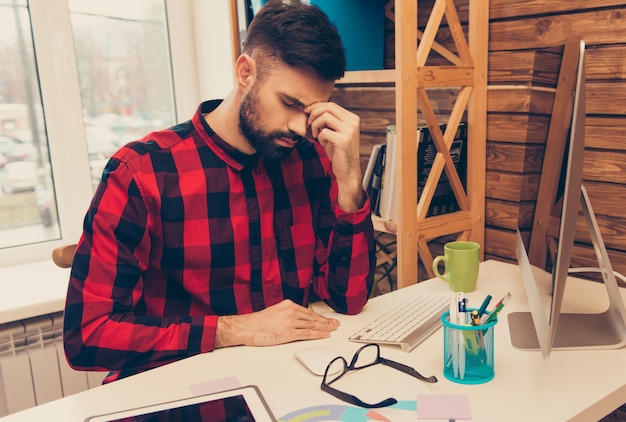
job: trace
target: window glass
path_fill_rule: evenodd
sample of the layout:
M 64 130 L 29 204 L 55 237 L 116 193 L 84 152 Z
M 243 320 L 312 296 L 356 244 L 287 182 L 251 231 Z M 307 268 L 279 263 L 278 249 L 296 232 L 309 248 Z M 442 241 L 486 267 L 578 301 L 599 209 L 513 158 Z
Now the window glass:
M 143 136 L 152 130 L 171 126 L 175 120 L 174 100 L 165 7 L 164 0 L 70 0 L 69 4 L 83 107 L 86 140 L 92 180 L 95 189 L 110 155 L 122 145 Z
M 69 7 L 71 28 L 81 95 L 85 136 L 87 143 L 85 160 L 90 162 L 92 184 L 95 188 L 100 179 L 102 170 L 111 154 L 124 143 L 137 139 L 150 131 L 170 126 L 175 122 L 175 108 L 165 0 L 97 0 L 51 0 L 55 11 Z M 22 250 L 22 246 L 33 245 L 44 247 L 48 241 L 63 241 L 67 223 L 76 224 L 76 209 L 67 218 L 58 211 L 66 208 L 57 206 L 57 198 L 67 193 L 65 186 L 54 186 L 54 180 L 67 180 L 66 172 L 61 178 L 51 163 L 64 162 L 63 150 L 77 140 L 55 139 L 59 126 L 66 128 L 67 122 L 47 121 L 42 103 L 41 81 L 49 81 L 50 60 L 46 59 L 46 74 L 38 63 L 33 41 L 46 32 L 51 42 L 36 43 L 47 59 L 49 47 L 56 48 L 63 45 L 55 31 L 60 27 L 40 28 L 34 34 L 31 21 L 42 22 L 38 17 L 49 3 L 20 0 L 0 0 L 0 149 L 0 250 Z M 82 171 L 72 167 L 69 171 L 72 177 L 82 177 Z M 49 142 L 62 142 L 61 149 L 55 143 L 51 149 Z M 51 161 L 50 150 L 54 155 L 55 161 Z M 64 163 L 74 164 L 74 158 Z M 68 67 L 75 64 L 66 60 Z
M 55 239 L 60 237 L 45 121 L 42 109 L 39 81 L 33 45 L 28 6 L 26 0 L 0 0 L 0 94 L 0 249 Z

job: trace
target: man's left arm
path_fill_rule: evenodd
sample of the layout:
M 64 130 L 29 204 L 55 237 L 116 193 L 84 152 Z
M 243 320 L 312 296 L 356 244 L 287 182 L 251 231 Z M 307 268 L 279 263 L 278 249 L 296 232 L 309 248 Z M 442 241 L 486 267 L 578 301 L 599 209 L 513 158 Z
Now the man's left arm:
M 337 200 L 332 212 L 334 216 L 326 251 L 319 247 L 317 261 L 323 263 L 314 282 L 316 293 L 338 312 L 353 314 L 360 312 L 367 302 L 373 285 L 375 266 L 375 257 L 374 234 L 371 218 L 369 199 L 362 189 L 362 178 L 359 149 L 360 135 L 360 120 L 358 116 L 332 102 L 315 103 L 304 110 L 308 113 L 312 134 L 324 149 L 331 162 L 334 179 L 330 194 L 331 200 Z M 326 228 L 320 227 L 322 231 Z

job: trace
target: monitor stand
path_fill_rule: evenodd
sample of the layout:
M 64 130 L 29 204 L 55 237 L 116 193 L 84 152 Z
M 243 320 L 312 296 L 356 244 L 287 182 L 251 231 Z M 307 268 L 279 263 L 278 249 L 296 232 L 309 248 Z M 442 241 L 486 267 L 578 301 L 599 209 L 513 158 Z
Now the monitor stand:
M 583 349 L 617 349 L 626 346 L 626 310 L 598 225 L 585 187 L 581 185 L 581 203 L 598 262 L 599 270 L 602 275 L 609 300 L 609 307 L 605 312 L 598 314 L 582 314 L 560 313 L 552 350 Z M 508 315 L 508 319 L 512 344 L 514 348 L 525 350 L 539 350 L 540 348 L 531 313 L 527 312 L 515 312 Z

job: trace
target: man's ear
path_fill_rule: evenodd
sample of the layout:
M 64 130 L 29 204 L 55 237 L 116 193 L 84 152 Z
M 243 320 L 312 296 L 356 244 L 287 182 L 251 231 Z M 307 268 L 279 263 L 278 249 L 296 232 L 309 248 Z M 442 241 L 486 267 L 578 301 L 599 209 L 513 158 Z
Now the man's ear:
M 241 54 L 238 58 L 235 64 L 235 79 L 237 84 L 243 88 L 246 88 L 252 84 L 256 78 L 256 61 L 252 57 L 247 54 Z

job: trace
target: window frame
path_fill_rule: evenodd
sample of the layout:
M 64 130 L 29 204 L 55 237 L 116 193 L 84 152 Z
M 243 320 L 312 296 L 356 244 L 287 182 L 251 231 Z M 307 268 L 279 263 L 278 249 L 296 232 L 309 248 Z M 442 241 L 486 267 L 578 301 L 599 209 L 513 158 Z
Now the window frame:
M 0 268 L 43 260 L 50 260 L 52 250 L 59 246 L 78 242 L 82 231 L 82 223 L 93 194 L 83 120 L 81 97 L 69 8 L 67 0 L 29 0 L 28 3 L 40 90 L 46 125 L 52 171 L 55 189 L 61 238 L 36 243 L 0 249 Z M 175 121 L 186 120 L 191 117 L 200 101 L 200 95 L 193 27 L 193 0 L 165 0 L 174 98 Z

